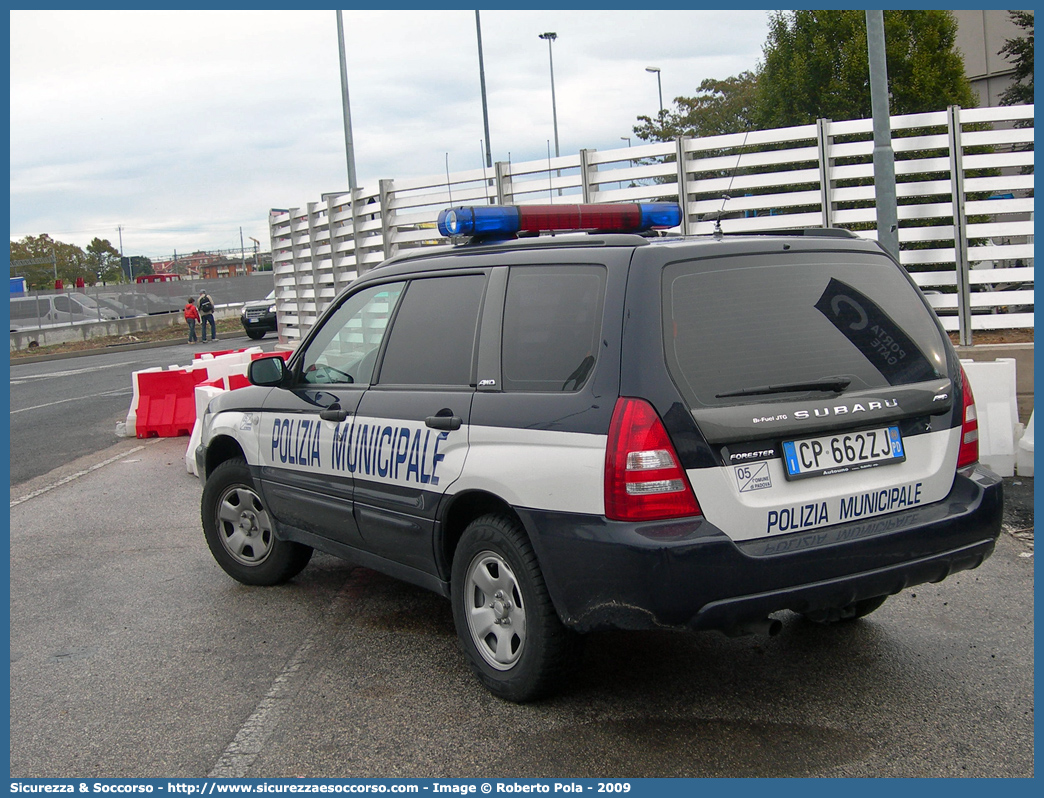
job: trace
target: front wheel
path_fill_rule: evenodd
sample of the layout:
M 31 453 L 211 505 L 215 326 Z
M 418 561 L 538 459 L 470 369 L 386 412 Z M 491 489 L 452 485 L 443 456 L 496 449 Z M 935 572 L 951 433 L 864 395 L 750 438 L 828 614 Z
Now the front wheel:
M 253 340 L 258 340 L 262 339 L 265 335 L 265 330 L 257 330 L 247 329 L 246 332 L 249 338 Z
M 279 540 L 275 534 L 272 520 L 253 484 L 247 465 L 243 459 L 235 458 L 218 465 L 208 477 L 204 487 L 201 504 L 201 517 L 207 543 L 216 561 L 231 577 L 244 584 L 269 586 L 284 583 L 299 573 L 308 563 L 312 554 L 312 548 L 295 542 Z
M 473 671 L 487 688 L 497 696 L 515 702 L 526 702 L 542 697 L 553 691 L 573 667 L 580 651 L 580 637 L 562 625 L 553 606 L 533 551 L 524 531 L 515 519 L 494 513 L 475 520 L 465 530 L 454 556 L 451 581 L 452 608 L 458 638 Z

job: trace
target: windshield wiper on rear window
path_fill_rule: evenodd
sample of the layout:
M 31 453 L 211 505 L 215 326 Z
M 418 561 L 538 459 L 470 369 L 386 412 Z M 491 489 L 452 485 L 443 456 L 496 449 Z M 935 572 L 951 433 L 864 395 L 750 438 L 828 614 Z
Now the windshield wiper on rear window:
M 717 394 L 715 398 L 724 398 L 759 395 L 778 393 L 816 391 L 829 391 L 837 393 L 843 392 L 851 383 L 851 378 L 843 377 L 829 377 L 820 380 L 753 387 L 734 391 Z

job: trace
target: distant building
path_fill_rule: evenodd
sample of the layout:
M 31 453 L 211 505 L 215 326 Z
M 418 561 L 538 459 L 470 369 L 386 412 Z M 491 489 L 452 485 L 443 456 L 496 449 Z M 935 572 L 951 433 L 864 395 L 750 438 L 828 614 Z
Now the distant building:
M 1013 82 L 1013 65 L 1005 56 L 998 54 L 1007 40 L 1021 37 L 1026 33 L 1012 22 L 1007 10 L 952 10 L 958 25 L 956 45 L 963 55 L 966 74 L 979 100 L 980 107 L 1000 105 L 1000 96 Z
M 179 255 L 176 259 L 166 260 L 153 260 L 153 273 L 160 274 L 181 274 L 196 277 L 201 276 L 201 271 L 206 264 L 220 260 L 220 256 L 204 252 L 197 252 L 187 255 Z
M 238 259 L 219 258 L 200 266 L 200 276 L 205 279 L 215 279 L 225 277 L 233 277 L 251 274 L 254 270 L 254 265 L 252 261 L 246 261 Z

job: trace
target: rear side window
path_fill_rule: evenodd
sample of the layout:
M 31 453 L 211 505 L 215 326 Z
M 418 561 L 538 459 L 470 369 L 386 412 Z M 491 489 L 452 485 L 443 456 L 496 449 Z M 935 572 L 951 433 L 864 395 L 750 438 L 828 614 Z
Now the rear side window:
M 579 390 L 592 372 L 598 351 L 606 275 L 604 266 L 580 266 L 514 267 L 510 273 L 505 304 L 502 352 L 502 381 L 504 391 L 529 391 L 558 392 Z
M 817 381 L 834 377 L 850 379 L 849 391 L 910 384 L 947 376 L 944 340 L 937 322 L 905 275 L 889 259 L 863 253 L 800 253 L 708 259 L 670 264 L 663 273 L 664 342 L 669 369 L 692 406 L 709 407 L 796 397 L 800 394 L 763 393 L 744 397 L 739 394 L 761 387 Z
M 465 386 L 471 384 L 478 319 L 486 282 L 485 275 L 475 274 L 413 280 L 407 289 L 393 323 L 379 376 L 380 384 Z

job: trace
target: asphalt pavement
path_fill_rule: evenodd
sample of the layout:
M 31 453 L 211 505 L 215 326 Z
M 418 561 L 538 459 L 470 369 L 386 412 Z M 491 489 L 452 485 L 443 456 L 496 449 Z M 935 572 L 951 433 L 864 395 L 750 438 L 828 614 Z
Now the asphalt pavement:
M 1033 480 L 1007 479 L 1009 506 L 997 552 L 981 568 L 900 593 L 870 618 L 846 629 L 820 627 L 790 615 L 776 638 L 728 638 L 716 634 L 600 633 L 589 637 L 582 674 L 557 698 L 522 708 L 496 700 L 473 680 L 455 644 L 448 602 L 435 595 L 323 554 L 298 577 L 280 588 L 249 588 L 231 581 L 206 550 L 199 522 L 200 483 L 184 468 L 186 438 L 128 440 L 11 488 L 11 565 L 10 766 L 12 777 L 197 777 L 762 776 L 1033 776 Z

